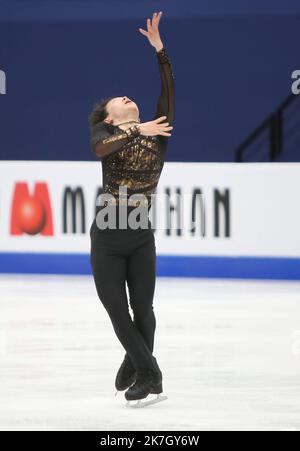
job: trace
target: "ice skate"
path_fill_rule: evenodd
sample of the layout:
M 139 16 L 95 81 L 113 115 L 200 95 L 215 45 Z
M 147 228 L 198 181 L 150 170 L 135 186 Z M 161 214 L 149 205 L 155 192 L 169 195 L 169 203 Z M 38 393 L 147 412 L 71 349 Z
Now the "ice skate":
M 126 407 L 130 407 L 137 408 L 148 406 L 168 399 L 166 395 L 162 395 L 163 390 L 162 381 L 162 374 L 158 366 L 155 357 L 154 359 L 157 370 L 155 371 L 148 369 L 138 371 L 136 381 L 125 393 L 125 397 L 127 401 Z M 148 398 L 148 396 L 154 394 L 158 395 L 154 399 Z M 131 404 L 130 401 L 138 401 L 135 403 Z M 148 400 L 143 401 L 145 398 Z
M 130 358 L 126 354 L 121 366 L 120 367 L 117 373 L 115 381 L 115 386 L 116 390 L 115 395 L 116 397 L 118 393 L 118 391 L 122 391 L 128 389 L 135 381 L 137 376 L 136 371 L 131 362 Z

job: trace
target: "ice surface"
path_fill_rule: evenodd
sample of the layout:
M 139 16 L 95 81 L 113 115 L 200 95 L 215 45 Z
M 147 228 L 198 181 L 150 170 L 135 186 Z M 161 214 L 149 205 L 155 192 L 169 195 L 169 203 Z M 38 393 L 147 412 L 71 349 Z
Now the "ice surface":
M 0 430 L 156 430 L 299 430 L 300 423 L 300 284 L 296 282 L 281 282 L 158 278 L 154 303 L 157 323 L 154 353 L 163 372 L 164 393 L 169 397 L 167 401 L 142 409 L 127 409 L 123 391 L 115 398 L 114 379 L 124 355 L 124 350 L 115 335 L 107 313 L 97 297 L 92 277 L 0 275 Z

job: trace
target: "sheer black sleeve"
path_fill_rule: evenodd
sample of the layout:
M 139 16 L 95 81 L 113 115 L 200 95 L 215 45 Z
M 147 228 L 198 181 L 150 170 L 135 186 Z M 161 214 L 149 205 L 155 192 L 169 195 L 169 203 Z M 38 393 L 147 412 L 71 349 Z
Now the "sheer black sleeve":
M 157 59 L 161 81 L 161 90 L 157 105 L 156 113 L 154 119 L 155 119 L 161 116 L 167 116 L 166 121 L 171 125 L 173 124 L 175 113 L 175 97 L 174 76 L 171 63 L 170 58 L 165 47 L 164 47 L 158 52 L 156 52 Z
M 137 126 L 133 126 L 122 132 L 124 133 L 113 134 L 109 132 L 109 127 L 103 122 L 101 122 L 91 127 L 91 137 L 90 141 L 91 147 L 94 152 L 97 156 L 101 158 L 106 156 L 121 149 L 123 145 L 128 143 L 132 141 L 135 137 L 140 135 L 140 131 Z

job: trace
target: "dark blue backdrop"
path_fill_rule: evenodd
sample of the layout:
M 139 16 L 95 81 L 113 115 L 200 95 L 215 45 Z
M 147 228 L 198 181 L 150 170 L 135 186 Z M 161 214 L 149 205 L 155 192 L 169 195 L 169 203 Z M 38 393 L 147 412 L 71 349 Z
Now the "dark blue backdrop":
M 168 161 L 233 161 L 235 147 L 291 92 L 291 73 L 300 67 L 299 49 L 300 37 L 300 2 L 252 1 L 250 6 L 237 1 L 222 2 L 174 1 L 123 2 L 112 0 L 108 2 L 17 2 L 11 2 L 1 6 L 0 29 L 0 68 L 7 74 L 7 94 L 0 96 L 0 159 L 90 160 L 94 158 L 89 146 L 88 114 L 95 100 L 110 95 L 128 95 L 139 104 L 142 121 L 148 120 L 153 113 L 159 92 L 160 85 L 154 50 L 137 29 L 145 26 L 145 21 L 151 12 L 162 9 L 165 14 L 161 24 L 162 37 L 172 59 L 177 95 L 175 125 L 168 151 Z M 300 161 L 300 149 L 296 147 L 283 154 L 282 160 Z

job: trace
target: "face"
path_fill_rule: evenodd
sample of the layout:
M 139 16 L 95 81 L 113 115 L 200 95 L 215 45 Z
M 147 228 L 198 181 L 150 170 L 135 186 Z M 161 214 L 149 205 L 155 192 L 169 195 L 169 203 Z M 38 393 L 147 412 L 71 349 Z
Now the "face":
M 107 121 L 111 123 L 115 123 L 124 121 L 129 120 L 139 120 L 139 111 L 138 107 L 136 103 L 126 96 L 122 97 L 116 97 L 110 100 L 107 104 L 106 109 L 108 113 Z

